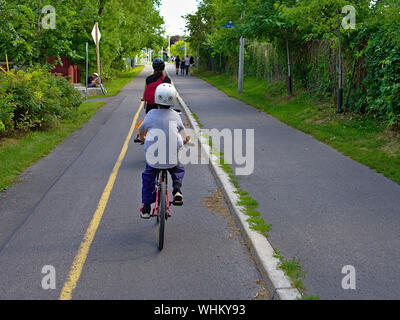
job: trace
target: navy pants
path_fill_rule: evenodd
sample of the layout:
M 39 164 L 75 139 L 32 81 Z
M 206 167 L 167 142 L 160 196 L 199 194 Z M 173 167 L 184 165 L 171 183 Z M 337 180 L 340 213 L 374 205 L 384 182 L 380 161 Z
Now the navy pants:
M 146 162 L 146 167 L 142 174 L 142 204 L 151 204 L 155 202 L 156 198 L 155 186 L 157 174 L 160 170 L 149 166 Z M 176 166 L 170 169 L 167 169 L 171 176 L 173 183 L 181 186 L 185 172 L 185 168 L 181 165 Z

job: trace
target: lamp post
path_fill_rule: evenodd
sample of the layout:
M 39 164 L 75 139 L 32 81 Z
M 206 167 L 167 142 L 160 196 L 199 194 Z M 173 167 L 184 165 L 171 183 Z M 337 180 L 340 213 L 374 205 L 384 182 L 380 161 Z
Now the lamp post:
M 88 44 L 86 41 L 86 82 L 85 80 L 86 88 L 86 103 L 88 100 Z
M 171 46 L 170 42 L 171 38 L 172 37 L 168 36 L 168 59 L 171 59 L 171 52 L 170 48 Z
M 238 82 L 238 93 L 241 94 L 243 90 L 244 69 L 244 45 L 245 41 L 243 36 L 241 36 L 240 39 L 239 61 Z
M 340 16 L 340 12 L 338 8 L 337 11 L 338 31 L 338 52 L 339 50 L 338 57 L 338 87 L 337 108 L 337 113 L 342 113 L 343 96 L 342 77 L 342 60 L 341 53 L 342 55 L 341 46 L 341 31 Z
M 243 36 L 241 36 L 240 39 L 239 61 L 238 78 L 238 93 L 241 94 L 243 90 L 244 69 L 244 48 L 245 40 Z M 230 21 L 226 24 L 220 26 L 222 27 L 230 29 L 236 27 L 237 23 L 232 23 L 232 21 Z

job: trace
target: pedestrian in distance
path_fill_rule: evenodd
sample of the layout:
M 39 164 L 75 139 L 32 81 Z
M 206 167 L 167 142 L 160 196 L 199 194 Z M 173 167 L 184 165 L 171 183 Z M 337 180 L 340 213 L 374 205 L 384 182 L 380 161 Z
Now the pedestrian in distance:
M 177 55 L 175 59 L 176 73 L 176 75 L 178 75 L 180 67 L 180 63 L 181 61 L 179 57 L 179 55 Z
M 194 60 L 193 56 L 190 56 L 190 74 L 193 75 L 194 61 Z
M 97 73 L 93 73 L 93 74 L 89 76 L 87 80 L 88 88 L 92 88 L 97 87 L 97 86 L 100 82 L 100 79 L 98 74 Z
M 185 73 L 185 70 L 186 66 L 185 59 L 182 59 L 180 63 L 181 76 L 182 75 L 186 74 Z
M 187 55 L 185 59 L 185 70 L 187 76 L 189 72 L 190 60 L 189 56 Z

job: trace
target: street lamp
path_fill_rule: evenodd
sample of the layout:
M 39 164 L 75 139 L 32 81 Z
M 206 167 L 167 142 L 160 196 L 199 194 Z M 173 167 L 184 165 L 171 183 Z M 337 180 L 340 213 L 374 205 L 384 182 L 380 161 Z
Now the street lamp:
M 238 93 L 241 94 L 243 90 L 244 67 L 244 48 L 245 40 L 243 36 L 241 36 L 240 38 L 240 42 L 239 61 L 238 80 Z M 219 25 L 222 27 L 230 29 L 232 28 L 236 28 L 237 24 L 238 23 L 232 23 L 232 21 L 229 21 L 229 22 L 223 25 Z

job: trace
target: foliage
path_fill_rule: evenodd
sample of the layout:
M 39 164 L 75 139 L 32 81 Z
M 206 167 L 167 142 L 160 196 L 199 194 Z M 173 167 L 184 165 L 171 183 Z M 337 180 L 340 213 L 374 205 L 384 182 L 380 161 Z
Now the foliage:
M 373 19 L 360 36 L 358 40 L 361 42 L 367 42 L 364 53 L 365 55 L 365 68 L 369 71 L 363 81 L 363 86 L 353 96 L 355 106 L 357 110 L 365 110 L 388 121 L 388 126 L 398 126 L 400 123 L 400 22 L 400 3 L 396 3 L 396 5 L 379 8 L 381 14 Z
M 338 31 L 343 17 L 342 8 L 347 5 L 353 5 L 356 11 L 356 30 L 341 28 L 342 65 L 345 100 L 348 111 L 368 112 L 386 121 L 389 126 L 398 126 L 400 122 L 400 39 L 400 4 L 398 0 L 381 0 L 377 1 L 361 0 L 348 1 L 344 0 L 204 0 L 199 4 L 197 13 L 186 16 L 189 41 L 194 47 L 198 47 L 202 69 L 224 72 L 230 71 L 236 73 L 239 47 L 239 38 L 242 34 L 246 39 L 245 66 L 245 74 L 272 81 L 279 80 L 286 76 L 288 53 L 295 87 L 308 90 L 320 99 L 336 103 L 336 95 L 338 87 Z M 238 24 L 233 28 L 220 27 L 230 21 Z
M 185 45 L 185 41 L 184 40 L 180 40 L 171 45 L 171 56 L 174 56 L 179 55 L 180 59 L 184 57 L 185 49 L 184 50 Z M 186 42 L 186 51 L 189 56 L 193 55 L 192 49 L 190 45 L 190 43 Z
M 15 130 L 25 131 L 47 127 L 56 119 L 61 119 L 70 117 L 81 103 L 80 93 L 74 89 L 72 85 L 65 79 L 54 75 L 50 73 L 46 69 L 35 67 L 25 71 L 21 70 L 17 72 L 11 71 L 5 74 L 0 74 L 0 127 L 3 134 L 11 132 Z
M 31 131 L 17 138 L 13 137 L 7 138 L 3 138 L 0 142 L 0 173 L 0 192 L 6 189 L 15 182 L 19 174 L 32 164 L 49 153 L 70 134 L 79 128 L 91 118 L 104 103 L 102 102 L 90 102 L 88 103 L 82 103 L 72 118 L 59 121 L 56 125 L 48 130 L 42 131 Z
M 215 73 L 205 72 L 199 74 L 203 79 L 232 97 L 240 100 L 262 111 L 272 115 L 284 123 L 298 130 L 302 131 L 331 146 L 345 155 L 373 169 L 400 184 L 400 134 L 397 130 L 389 129 L 382 122 L 378 122 L 370 116 L 354 113 L 347 115 L 339 115 L 335 113 L 335 108 L 325 104 L 316 103 L 315 98 L 304 92 L 300 92 L 297 96 L 290 99 L 284 98 L 282 93 L 285 92 L 285 82 L 266 83 L 250 76 L 245 78 L 243 92 L 240 96 L 237 91 L 237 80 L 227 75 L 219 75 Z
M 96 49 L 91 34 L 95 22 L 99 22 L 99 28 L 101 33 L 100 50 L 102 65 L 105 72 L 109 73 L 124 66 L 121 62 L 122 58 L 136 55 L 142 47 L 152 47 L 161 46 L 164 40 L 161 36 L 163 21 L 157 9 L 159 1 L 155 0 L 51 0 L 9 0 L 0 2 L 0 59 L 4 59 L 5 52 L 16 66 L 33 65 L 37 63 L 45 64 L 50 57 L 66 56 L 74 63 L 84 67 L 85 61 L 85 43 L 89 42 L 89 66 L 96 66 Z M 41 23 L 43 18 L 42 9 L 46 5 L 52 5 L 56 11 L 56 29 L 44 29 Z

